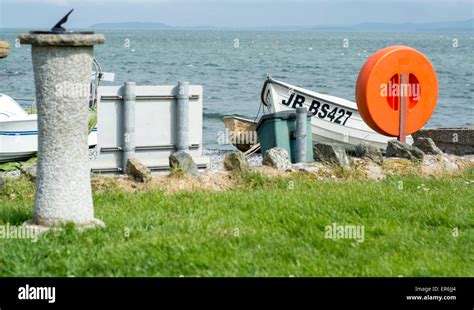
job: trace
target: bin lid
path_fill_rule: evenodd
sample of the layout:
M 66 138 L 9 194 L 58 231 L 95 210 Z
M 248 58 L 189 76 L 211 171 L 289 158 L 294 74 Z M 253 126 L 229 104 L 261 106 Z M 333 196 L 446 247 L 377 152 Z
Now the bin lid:
M 262 116 L 258 123 L 256 128 L 258 129 L 264 123 L 269 120 L 277 119 L 286 120 L 292 120 L 296 119 L 296 110 L 285 110 L 287 111 L 283 111 L 266 114 Z M 309 112 L 308 111 L 307 116 L 307 117 L 311 117 L 313 113 Z

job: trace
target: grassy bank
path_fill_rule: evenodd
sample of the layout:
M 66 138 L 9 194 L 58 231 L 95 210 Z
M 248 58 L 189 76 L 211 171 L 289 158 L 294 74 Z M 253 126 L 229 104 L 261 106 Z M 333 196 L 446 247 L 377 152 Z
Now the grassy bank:
M 0 239 L 0 276 L 284 276 L 474 276 L 474 169 L 460 176 L 447 178 L 427 179 L 414 176 L 391 177 L 381 182 L 361 180 L 339 181 L 319 181 L 301 175 L 282 178 L 268 178 L 256 174 L 245 177 L 236 189 L 219 192 L 182 192 L 175 194 L 165 194 L 157 190 L 148 189 L 144 192 L 130 193 L 111 186 L 95 194 L 96 216 L 107 224 L 107 228 L 79 233 L 70 227 L 58 233 L 48 233 L 34 243 L 30 240 Z M 31 218 L 33 203 L 33 185 L 25 179 L 7 181 L 6 188 L 0 191 L 0 224 L 18 225 Z M 334 223 L 341 225 L 363 225 L 365 232 L 364 242 L 347 239 L 332 240 L 324 237 L 325 227 Z

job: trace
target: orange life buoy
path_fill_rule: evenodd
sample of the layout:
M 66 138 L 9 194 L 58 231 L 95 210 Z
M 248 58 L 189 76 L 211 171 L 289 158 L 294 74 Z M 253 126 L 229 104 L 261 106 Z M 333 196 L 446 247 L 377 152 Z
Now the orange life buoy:
M 359 74 L 356 85 L 356 100 L 359 112 L 364 121 L 375 131 L 388 136 L 400 136 L 400 102 L 403 95 L 406 99 L 406 124 L 405 133 L 409 135 L 421 129 L 431 117 L 436 105 L 438 94 L 438 83 L 436 73 L 431 63 L 421 52 L 406 46 L 391 46 L 380 50 L 374 54 L 366 61 Z M 403 79 L 407 83 L 402 83 Z

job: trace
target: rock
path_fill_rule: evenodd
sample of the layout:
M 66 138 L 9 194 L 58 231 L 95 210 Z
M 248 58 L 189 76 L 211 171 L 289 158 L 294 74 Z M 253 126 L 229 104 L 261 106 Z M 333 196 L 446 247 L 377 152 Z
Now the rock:
M 438 176 L 448 174 L 457 174 L 470 167 L 473 165 L 469 161 L 457 156 L 453 155 L 444 154 L 442 155 L 426 155 L 421 164 L 422 174 L 425 176 Z
M 445 153 L 461 156 L 467 155 L 474 154 L 474 127 L 464 127 L 462 128 L 442 128 L 422 129 L 412 134 L 412 137 L 416 140 L 420 138 L 431 138 L 439 149 Z
M 37 162 L 36 158 L 32 160 L 30 160 L 21 165 L 20 170 L 21 172 L 27 176 L 30 180 L 35 181 L 37 177 Z
M 383 169 L 385 175 L 419 175 L 421 172 L 420 166 L 417 162 L 404 158 L 391 157 L 384 160 Z
M 197 178 L 199 175 L 198 167 L 192 158 L 187 152 L 183 151 L 179 151 L 174 153 L 169 156 L 169 161 L 170 167 L 172 171 L 180 171 L 185 175 L 189 175 Z
M 137 159 L 133 158 L 128 160 L 127 165 L 126 173 L 131 176 L 136 180 L 140 182 L 146 183 L 150 181 L 151 179 L 151 171 Z
M 350 168 L 350 162 L 344 148 L 327 144 L 322 143 L 318 143 L 314 145 L 313 151 L 314 155 L 314 159 L 317 161 L 329 163 L 339 166 L 343 168 Z
M 5 182 L 3 178 L 4 177 L 0 177 L 0 190 L 5 188 Z
M 310 163 L 297 163 L 292 165 L 293 170 L 299 172 L 311 174 L 328 173 L 330 172 L 330 169 L 329 169 L 321 163 L 317 162 L 314 162 Z
M 90 148 L 89 149 L 89 159 L 92 160 L 97 160 L 99 151 L 98 149 L 98 145 L 94 146 L 96 147 Z
M 415 139 L 413 146 L 415 146 L 421 150 L 426 154 L 433 155 L 442 155 L 443 153 L 436 145 L 432 139 L 430 138 L 417 138 L 419 139 Z
M 418 160 L 422 160 L 424 156 L 424 152 L 419 149 L 415 146 L 412 146 L 408 144 L 400 142 L 401 141 L 395 140 L 390 140 L 388 143 L 386 151 L 386 156 L 389 157 L 394 157 L 407 159 L 411 160 L 415 159 Z
M 355 156 L 361 158 L 368 158 L 379 164 L 383 164 L 383 157 L 381 151 L 376 147 L 367 143 L 363 142 L 359 144 L 358 144 L 355 149 Z
M 10 47 L 9 43 L 5 41 L 0 41 L 0 58 L 4 58 L 8 56 L 9 55 L 9 51 Z
M 354 163 L 354 170 L 360 173 L 367 178 L 373 180 L 383 180 L 385 177 L 382 165 L 381 165 L 370 158 L 366 157 L 365 157 Z
M 244 154 L 244 153 L 239 152 L 236 152 L 225 155 L 224 160 L 224 166 L 226 170 L 231 171 L 244 172 L 249 170 L 249 164 Z
M 285 149 L 280 147 L 276 147 L 266 151 L 264 157 L 263 161 L 263 165 L 272 167 L 276 169 L 285 171 L 289 169 L 291 169 L 291 163 L 289 157 L 288 151 Z
M 0 178 L 17 178 L 21 176 L 21 171 L 19 170 L 13 170 L 15 171 L 1 172 L 0 173 Z

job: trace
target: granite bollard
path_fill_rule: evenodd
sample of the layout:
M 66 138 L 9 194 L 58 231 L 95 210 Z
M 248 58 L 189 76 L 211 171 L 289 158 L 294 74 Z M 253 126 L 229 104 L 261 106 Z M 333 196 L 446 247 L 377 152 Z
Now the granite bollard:
M 32 32 L 19 37 L 21 44 L 32 44 L 32 55 L 38 114 L 38 159 L 35 202 L 32 220 L 26 224 L 42 229 L 67 223 L 72 223 L 79 227 L 85 228 L 104 225 L 100 220 L 95 219 L 94 214 L 88 155 L 88 107 L 93 56 L 93 45 L 105 43 L 104 35 L 89 33 L 70 33 Z

